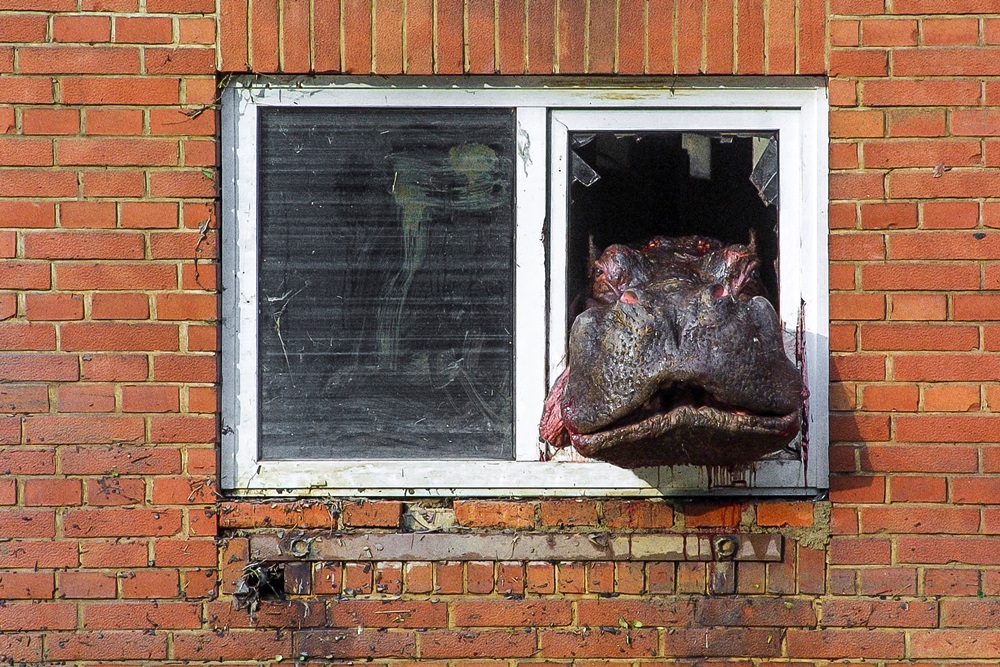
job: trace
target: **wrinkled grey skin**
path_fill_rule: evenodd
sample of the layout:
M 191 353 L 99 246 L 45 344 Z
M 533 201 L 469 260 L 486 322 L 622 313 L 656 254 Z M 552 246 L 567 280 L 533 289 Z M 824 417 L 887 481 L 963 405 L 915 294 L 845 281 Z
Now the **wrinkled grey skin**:
M 701 236 L 677 239 L 657 238 L 641 248 L 610 246 L 596 263 L 590 307 L 577 317 L 571 329 L 567 368 L 548 397 L 541 427 L 541 437 L 555 447 L 573 446 L 583 455 L 627 467 L 686 464 L 740 467 L 783 447 L 798 434 L 803 393 L 801 375 L 783 350 L 781 325 L 771 304 L 762 295 L 753 246 L 727 245 Z

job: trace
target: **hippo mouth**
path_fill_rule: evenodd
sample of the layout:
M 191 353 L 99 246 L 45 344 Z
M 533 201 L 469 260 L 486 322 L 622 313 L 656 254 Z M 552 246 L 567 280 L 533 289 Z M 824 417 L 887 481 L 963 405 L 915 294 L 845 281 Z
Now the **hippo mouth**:
M 598 458 L 612 463 L 627 462 L 631 468 L 641 464 L 661 465 L 664 445 L 673 445 L 677 463 L 696 465 L 719 465 L 723 460 L 727 466 L 745 465 L 774 450 L 775 441 L 789 442 L 797 434 L 800 426 L 800 416 L 797 410 L 787 414 L 763 413 L 724 403 L 703 387 L 686 383 L 674 383 L 657 390 L 634 411 L 597 430 L 587 433 L 577 432 L 567 424 L 570 441 L 576 450 L 585 456 Z

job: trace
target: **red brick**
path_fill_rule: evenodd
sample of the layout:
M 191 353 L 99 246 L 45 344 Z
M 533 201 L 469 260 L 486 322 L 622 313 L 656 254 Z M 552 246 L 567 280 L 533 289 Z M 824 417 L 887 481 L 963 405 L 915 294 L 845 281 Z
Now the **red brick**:
M 143 138 L 139 139 L 105 139 L 88 138 L 84 139 L 65 139 L 57 141 L 56 147 L 58 164 L 62 165 L 129 166 L 164 166 L 177 165 L 179 155 L 176 141 Z
M 897 595 L 916 595 L 916 570 L 912 568 L 886 567 L 887 568 L 863 569 L 859 570 L 861 582 L 860 589 L 862 595 L 874 596 Z
M 73 109 L 60 109 L 32 108 L 22 110 L 22 132 L 27 135 L 70 135 L 80 133 L 80 111 Z
M 894 54 L 894 76 L 947 76 L 975 74 L 981 76 L 991 76 L 1000 73 L 1000 62 L 997 57 L 997 50 L 988 48 L 973 48 L 950 47 L 929 49 L 901 50 Z
M 696 0 L 681 0 L 675 3 L 677 21 L 679 29 L 676 38 L 676 53 L 675 74 L 700 74 L 703 70 L 703 38 L 701 26 L 703 21 L 703 3 Z M 773 38 L 773 32 L 771 36 L 777 43 L 782 40 Z M 778 7 L 780 3 L 776 0 L 774 4 Z M 689 28 L 686 26 L 699 26 Z
M 195 629 L 201 627 L 200 607 L 197 603 L 187 602 L 125 602 L 118 601 L 110 603 L 91 603 L 82 605 L 82 626 L 84 630 L 158 629 Z
M 839 76 L 876 77 L 885 76 L 888 72 L 888 62 L 887 51 L 883 49 L 851 49 L 849 50 L 832 50 L 829 57 L 830 61 L 829 70 L 830 75 Z
M 862 44 L 866 46 L 913 46 L 917 45 L 918 29 L 918 24 L 916 20 L 902 19 L 880 19 L 866 19 L 861 22 L 862 34 Z
M 868 233 L 864 234 L 840 234 L 832 235 L 829 240 L 830 252 L 830 259 L 834 261 L 839 260 L 881 260 L 885 258 L 885 241 L 882 234 Z
M 460 525 L 475 527 L 530 528 L 534 526 L 535 507 L 531 504 L 518 502 L 474 500 L 459 500 L 454 503 L 456 517 Z
M 927 568 L 924 574 L 924 593 L 929 596 L 976 596 L 980 586 L 978 570 L 947 569 Z
M 861 345 L 863 350 L 925 350 L 929 351 L 964 350 L 973 350 L 979 347 L 979 331 L 977 327 L 971 326 L 906 324 L 865 324 L 860 327 L 861 331 Z M 959 318 L 955 319 L 976 319 L 974 318 Z
M 456 625 L 463 627 L 532 627 L 566 625 L 570 624 L 572 619 L 571 603 L 567 600 L 469 600 L 455 602 L 452 607 Z
M 364 630 L 324 629 L 299 632 L 296 641 L 297 650 L 307 655 L 320 655 L 331 659 L 352 660 L 385 657 L 396 657 L 413 658 L 416 653 L 415 633 L 398 631 L 394 632 L 387 632 L 383 630 Z M 271 655 L 271 651 L 256 655 Z M 192 657 L 199 658 L 199 653 L 193 653 Z M 462 634 L 454 631 L 455 636 Z
M 900 411 L 911 412 L 916 411 L 919 400 L 919 394 L 918 387 L 914 385 L 868 385 L 862 389 L 862 404 L 865 410 L 878 412 L 887 411 Z
M 18 599 L 34 599 L 39 600 L 54 598 L 54 577 L 52 573 L 30 572 L 6 572 L 0 576 L 0 594 L 5 600 Z
M 946 472 L 976 472 L 978 467 L 978 458 L 976 449 L 972 447 L 917 446 L 883 445 L 867 445 L 861 449 L 862 469 L 872 472 L 910 472 L 923 473 Z
M 83 298 L 78 294 L 27 294 L 24 301 L 25 309 L 25 316 L 30 320 L 54 321 L 63 320 L 78 320 L 83 319 Z
M 862 354 L 864 355 L 836 356 L 830 358 L 830 378 L 835 381 L 840 380 L 865 380 L 876 382 L 885 379 L 885 357 L 877 354 Z
M 689 503 L 684 506 L 685 524 L 687 528 L 701 528 L 736 527 L 740 523 L 744 507 L 742 503 L 699 503 Z
M 928 19 L 922 20 L 922 44 L 930 46 L 944 46 L 975 45 L 979 38 L 979 20 L 975 18 L 958 19 L 954 18 Z
M 852 169 L 857 169 L 859 166 L 859 145 L 852 142 L 850 143 L 834 143 L 830 144 L 829 159 L 829 165 L 832 170 Z
M 62 102 L 66 104 L 100 105 L 177 105 L 180 100 L 180 82 L 179 78 L 163 77 L 130 78 L 127 86 L 121 85 L 120 79 L 109 77 L 78 77 L 66 76 L 61 78 L 61 86 Z M 97 73 L 107 73 L 102 70 Z
M 902 563 L 929 564 L 944 564 L 995 565 L 997 560 L 995 537 L 981 537 L 919 536 L 898 538 L 897 560 Z
M 88 660 L 92 661 L 153 660 L 164 660 L 167 654 L 167 639 L 165 634 L 149 634 L 145 631 L 79 631 L 47 634 L 45 654 L 47 660 L 56 661 Z
M 214 321 L 218 319 L 219 297 L 215 294 L 168 293 L 156 295 L 157 313 L 157 320 L 179 320 L 183 321 L 202 320 Z
M 917 476 L 894 476 L 891 480 L 891 486 L 890 501 L 895 502 L 945 502 L 947 495 L 947 488 L 946 479 L 941 477 Z
M 100 572 L 76 571 L 78 572 L 58 572 L 58 596 L 67 599 L 88 599 L 115 598 L 117 590 L 117 579 L 114 575 Z
M 78 193 L 77 176 L 74 172 L 31 169 L 8 169 L 3 172 L 5 177 L 0 183 L 0 197 L 23 197 L 27 198 L 50 197 L 76 197 Z
M 218 405 L 219 401 L 218 392 L 216 387 L 190 387 L 188 390 L 188 411 L 194 413 L 212 413 L 218 411 Z
M 587 585 L 586 568 L 584 563 L 580 562 L 567 562 L 558 564 L 556 572 L 556 587 L 559 593 L 566 594 L 581 594 L 586 592 Z
M 833 475 L 830 480 L 830 499 L 836 503 L 882 503 L 885 499 L 885 478 L 881 476 L 847 476 Z
M 8 632 L 70 629 L 76 627 L 76 610 L 74 604 L 63 602 L 26 602 L 9 602 L 0 608 L 0 625 Z
M 977 504 L 995 504 L 1000 503 L 1000 495 L 996 495 L 1000 487 L 1000 479 L 996 478 L 981 477 L 969 478 L 956 477 L 952 481 L 952 502 L 962 504 L 972 503 Z
M 194 382 L 209 383 L 218 381 L 218 358 L 214 355 L 158 355 L 154 358 L 153 379 L 159 382 Z
M 993 381 L 1000 370 L 1000 357 L 989 355 L 933 354 L 935 355 L 897 355 L 894 362 L 894 372 L 896 380 L 929 382 L 938 381 Z
M 115 20 L 115 42 L 122 43 L 155 44 L 171 43 L 172 39 L 172 20 L 168 17 L 127 17 L 117 16 Z
M 587 588 L 590 593 L 613 593 L 615 589 L 615 576 L 614 563 L 610 562 L 592 562 L 587 564 Z M 659 573 L 662 579 L 658 582 L 661 587 L 665 587 L 669 584 L 670 591 L 672 592 L 674 579 L 673 564 L 669 563 L 670 568 L 669 573 Z
M 185 477 L 158 477 L 152 481 L 152 500 L 155 505 L 201 504 L 209 503 L 219 497 L 214 480 L 210 479 Z
M 96 293 L 92 296 L 91 313 L 91 318 L 95 320 L 122 320 L 127 319 L 140 320 L 149 319 L 149 303 L 147 294 L 137 293 L 133 294 L 127 293 Z
M 218 561 L 218 548 L 212 540 L 159 540 L 154 543 L 154 562 L 157 567 L 214 567 Z
M 901 415 L 896 417 L 896 438 L 901 441 L 916 442 L 969 442 L 973 443 L 986 442 L 995 442 L 1000 440 L 1000 416 L 955 416 L 937 415 L 933 416 L 915 415 Z
M 835 537 L 830 540 L 830 563 L 834 565 L 886 565 L 892 560 L 892 546 L 888 539 L 883 539 L 867 537 L 858 538 L 854 537 Z
M 84 171 L 82 175 L 84 195 L 88 197 L 139 197 L 145 194 L 145 176 L 141 170 L 124 171 L 120 170 L 110 171 Z
M 775 657 L 781 654 L 780 639 L 780 632 L 776 630 L 737 628 L 721 628 L 717 629 L 679 629 L 674 633 L 664 635 L 665 652 L 669 655 L 688 657 L 728 657 L 733 655 L 751 657 Z
M 938 533 L 945 532 L 958 534 L 977 532 L 979 527 L 979 510 L 970 508 L 936 507 L 917 507 L 900 505 L 889 507 L 865 507 L 860 510 L 863 531 L 867 533 L 886 532 L 894 534 L 923 533 Z
M 967 141 L 945 140 L 931 141 L 927 140 L 909 141 L 896 139 L 888 141 L 872 141 L 863 143 L 864 164 L 867 168 L 930 167 L 941 164 L 951 167 L 979 164 L 982 156 L 980 143 L 976 141 Z M 952 129 L 954 134 L 968 134 L 955 131 L 956 123 L 953 115 Z
M 147 360 L 144 355 L 129 355 L 107 354 L 96 355 L 86 354 L 82 360 L 82 375 L 80 379 L 91 381 L 134 381 L 146 379 L 148 373 Z
M 839 19 L 840 20 L 830 21 L 829 27 L 830 33 L 830 46 L 857 46 L 861 44 L 861 22 L 856 19 L 847 20 Z
M 141 259 L 144 254 L 142 235 L 134 233 L 102 232 L 75 232 L 60 231 L 56 232 L 28 232 L 24 234 L 24 253 L 27 258 L 62 259 Z
M 983 630 L 963 629 L 961 630 L 928 630 L 924 632 L 914 633 L 911 639 L 911 655 L 916 658 L 982 658 L 991 659 L 1000 654 L 1000 632 L 995 629 Z
M 211 18 L 192 17 L 192 18 L 180 17 L 178 21 L 179 42 L 183 44 L 200 44 L 211 45 L 215 44 L 216 38 L 216 22 Z
M 943 80 L 939 79 L 897 79 L 884 78 L 864 81 L 862 99 L 867 106 L 944 106 L 976 104 L 980 96 L 980 86 L 978 81 L 966 79 Z
M 69 537 L 120 537 L 163 536 L 176 534 L 181 530 L 180 511 L 164 509 L 153 510 L 126 508 L 121 509 L 111 508 L 83 509 L 69 511 L 65 516 L 63 531 Z
M 78 549 L 77 544 L 69 541 L 61 542 L 49 540 L 43 541 L 10 539 L 0 549 L 0 567 L 9 568 L 32 569 L 36 570 L 40 568 L 75 568 L 79 566 Z
M 110 385 L 65 385 L 58 388 L 56 408 L 60 413 L 81 412 L 110 412 L 114 410 L 115 404 L 115 394 L 114 387 Z
M 885 318 L 885 297 L 878 294 L 858 294 L 836 293 L 830 295 L 830 319 L 834 321 L 841 320 L 881 320 Z
M 0 293 L 0 321 L 9 319 L 15 317 L 17 314 L 17 295 L 13 293 Z
M 125 505 L 132 505 L 142 503 L 145 497 L 145 484 L 143 480 L 108 476 L 103 476 L 96 479 L 86 479 L 87 497 L 87 503 L 92 506 Z M 144 558 L 140 564 L 145 564 Z
M 929 385 L 924 388 L 924 399 L 923 403 L 924 411 L 933 412 L 967 412 L 980 409 L 980 392 L 979 385 L 959 385 L 944 384 L 940 385 Z
M 597 502 L 589 500 L 578 499 L 574 500 L 543 500 L 540 504 L 541 525 L 546 526 L 581 526 L 596 525 L 598 520 L 597 511 Z
M 826 3 L 821 0 L 800 0 L 797 4 L 797 29 L 799 34 L 797 56 L 799 61 L 797 72 L 801 74 L 820 74 L 825 72 L 827 15 Z
M 0 531 L 6 538 L 55 538 L 55 517 L 52 510 L 0 509 Z M 1 621 L 0 626 L 4 625 Z
M 41 47 L 22 47 L 19 53 L 19 65 L 21 74 L 134 74 L 139 72 L 139 50 L 131 47 L 106 47 L 86 46 L 72 47 L 62 46 L 56 47 L 45 46 Z
M 150 74 L 213 74 L 215 65 L 215 50 L 207 48 L 152 48 L 148 47 L 144 49 L 145 55 L 146 72 Z
M 20 351 L 25 350 L 55 350 L 55 327 L 50 324 L 28 323 L 2 323 L 0 327 L 0 350 Z
M 447 627 L 447 606 L 443 603 L 434 603 L 427 601 L 352 600 L 346 600 L 331 609 L 331 622 L 336 627 L 397 628 L 440 628 Z
M 111 36 L 111 22 L 109 17 L 105 16 L 71 15 L 58 15 L 53 17 L 52 26 L 53 41 L 58 42 L 93 43 L 110 42 Z
M 625 501 L 610 500 L 603 502 L 604 523 L 613 528 L 648 529 L 664 529 L 673 527 L 673 510 L 670 505 L 642 500 Z
M 529 562 L 526 567 L 525 588 L 529 593 L 537 593 L 542 594 L 555 592 L 555 569 L 553 565 L 549 563 L 535 562 Z
M 938 603 L 933 601 L 928 602 L 918 601 L 862 600 L 828 600 L 822 604 L 822 624 L 827 627 L 908 628 L 936 628 L 938 616 Z
M 885 112 L 874 110 L 835 110 L 830 112 L 830 136 L 836 138 L 879 137 L 885 136 Z
M 1000 259 L 1000 234 L 994 232 L 982 233 L 956 232 L 917 232 L 907 233 L 893 234 L 889 241 L 889 259 L 947 259 L 951 260 L 974 259 Z
M 99 263 L 73 262 L 57 264 L 56 269 L 56 286 L 62 290 L 127 290 L 146 289 L 151 290 L 177 288 L 176 265 L 162 263 Z
M 89 229 L 102 228 L 115 228 L 117 221 L 115 204 L 109 202 L 75 201 L 61 203 L 59 207 L 59 217 L 61 226 L 65 228 L 85 228 Z
M 679 626 L 692 624 L 694 617 L 694 602 L 669 599 L 653 599 L 639 600 L 606 598 L 581 600 L 577 602 L 578 618 L 578 625 L 615 627 L 619 626 L 619 619 L 627 619 L 629 623 L 638 622 L 647 626 Z
M 765 38 L 765 19 L 764 2 L 760 0 L 751 0 L 738 3 L 736 8 L 737 14 L 736 22 L 737 28 L 737 73 L 747 75 L 764 74 Z M 650 15 L 650 24 L 653 16 Z M 670 42 L 668 41 L 668 51 Z
M 638 562 L 622 562 L 615 563 L 615 592 L 627 595 L 638 595 L 644 592 L 646 588 L 646 574 L 642 563 Z
M 124 324 L 102 323 L 63 324 L 61 344 L 64 350 L 95 351 L 99 350 L 122 351 L 175 350 L 179 348 L 178 330 L 176 325 L 160 324 Z
M 936 202 L 931 201 L 922 203 L 922 218 L 921 227 L 929 229 L 972 228 L 978 226 L 979 216 L 979 206 L 977 202 L 948 201 Z M 985 208 L 984 209 L 984 217 L 986 217 Z
M 285 528 L 322 528 L 331 529 L 336 527 L 336 515 L 331 508 L 322 503 L 301 501 L 297 502 L 269 503 L 235 502 L 222 504 L 219 511 L 221 525 L 230 528 L 258 528 L 262 527 Z
M 893 137 L 934 137 L 943 136 L 945 132 L 945 111 L 941 109 L 892 109 L 887 113 L 888 125 L 888 136 Z
M 762 502 L 757 505 L 757 523 L 762 526 L 813 526 L 813 513 L 814 503 L 806 501 L 783 501 L 781 502 Z
M 179 412 L 179 397 L 178 388 L 173 386 L 140 385 L 122 387 L 122 412 Z
M 624 632 L 617 629 L 610 631 L 598 629 L 586 630 L 544 630 L 539 632 L 541 650 L 539 655 L 544 658 L 599 658 L 613 655 L 619 658 L 633 658 L 656 655 L 657 651 L 656 631 L 648 629 L 634 629 Z M 683 651 L 675 651 L 679 655 L 683 655 Z M 678 634 L 686 631 L 680 630 Z
M 55 226 L 55 209 L 54 204 L 43 202 L 2 201 L 0 205 L 0 217 L 3 221 L 3 226 L 9 228 L 50 228 Z
M 891 296 L 890 319 L 895 320 L 917 320 L 924 321 L 945 320 L 947 316 L 947 297 L 943 295 L 905 294 L 897 294 Z
M 345 503 L 342 507 L 342 518 L 344 525 L 355 527 L 367 527 L 398 528 L 400 523 L 402 514 L 402 503 L 394 501 L 358 501 Z
M 644 74 L 646 28 L 644 15 L 646 7 L 638 3 L 618 3 L 618 34 L 617 38 L 618 58 L 618 72 L 622 74 Z M 728 12 L 729 26 L 720 25 L 718 29 L 724 34 L 728 28 L 729 33 L 728 38 L 720 37 L 718 50 L 710 50 L 708 61 L 708 72 L 733 74 L 732 31 L 732 4 L 715 1 L 708 4 L 709 21 L 715 23 L 723 23 L 723 13 Z M 534 59 L 538 51 L 551 54 L 551 11 L 546 17 L 537 19 L 540 29 L 533 30 L 536 15 L 544 12 L 544 5 L 538 4 L 539 9 L 534 9 L 535 2 L 529 9 L 529 21 L 528 26 L 529 38 L 534 36 L 534 42 L 529 43 L 529 65 L 534 65 Z M 551 71 L 551 55 L 545 62 Z M 722 45 L 723 38 L 727 43 L 727 48 Z M 532 66 L 532 73 L 538 73 Z M 535 42 L 541 42 L 536 48 Z M 547 44 L 541 41 L 547 39 Z

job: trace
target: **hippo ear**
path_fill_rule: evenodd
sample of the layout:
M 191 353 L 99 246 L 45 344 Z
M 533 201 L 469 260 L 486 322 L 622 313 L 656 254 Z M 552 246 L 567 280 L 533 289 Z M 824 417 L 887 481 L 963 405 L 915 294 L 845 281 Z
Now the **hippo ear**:
M 766 332 L 773 332 L 779 334 L 779 341 L 782 329 L 780 320 L 773 306 L 769 300 L 762 296 L 754 296 L 750 301 L 750 310 L 755 324 L 759 330 Z

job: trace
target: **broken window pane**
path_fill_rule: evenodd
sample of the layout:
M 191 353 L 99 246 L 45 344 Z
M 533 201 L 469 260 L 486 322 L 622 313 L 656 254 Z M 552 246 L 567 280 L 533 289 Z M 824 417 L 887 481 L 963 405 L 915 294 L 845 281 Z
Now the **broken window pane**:
M 615 243 L 640 244 L 655 236 L 707 235 L 728 244 L 749 242 L 752 232 L 761 262 L 761 275 L 769 300 L 778 308 L 778 250 L 777 133 L 648 131 L 629 132 L 591 131 L 569 133 L 569 148 L 574 160 L 573 180 L 570 186 L 567 297 L 572 304 L 588 287 L 589 256 Z M 577 177 L 577 160 L 594 173 L 588 182 Z M 757 146 L 770 147 L 764 157 L 755 152 Z M 571 320 L 578 312 L 568 313 Z
M 260 109 L 259 217 L 260 221 L 259 302 L 260 454 L 262 459 L 512 459 L 514 113 L 505 109 L 339 109 L 271 107 Z

